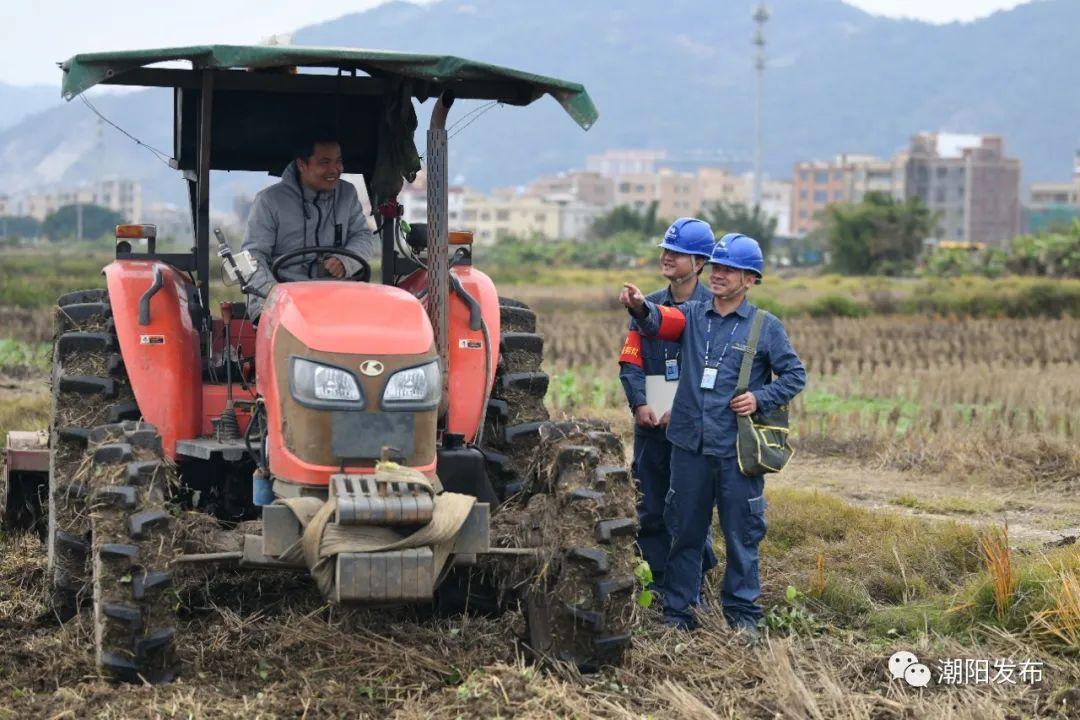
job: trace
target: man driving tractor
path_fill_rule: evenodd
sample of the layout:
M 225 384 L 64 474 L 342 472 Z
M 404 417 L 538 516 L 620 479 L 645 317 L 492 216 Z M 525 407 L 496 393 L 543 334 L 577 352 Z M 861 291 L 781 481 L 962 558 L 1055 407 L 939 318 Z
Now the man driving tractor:
M 369 260 L 376 252 L 376 241 L 367 224 L 355 186 L 340 178 L 344 170 L 340 144 L 328 134 L 312 139 L 297 150 L 295 159 L 286 167 L 279 182 L 262 190 L 256 195 L 249 217 L 242 247 L 258 259 L 258 269 L 251 284 L 266 293 L 275 281 L 269 272 L 272 261 L 285 253 L 309 247 L 342 248 Z M 287 281 L 326 278 L 342 279 L 353 276 L 361 269 L 361 263 L 345 255 L 312 254 L 307 256 L 301 255 L 284 264 L 278 271 L 278 276 Z M 261 313 L 263 300 L 252 294 L 249 298 L 249 314 L 253 319 Z

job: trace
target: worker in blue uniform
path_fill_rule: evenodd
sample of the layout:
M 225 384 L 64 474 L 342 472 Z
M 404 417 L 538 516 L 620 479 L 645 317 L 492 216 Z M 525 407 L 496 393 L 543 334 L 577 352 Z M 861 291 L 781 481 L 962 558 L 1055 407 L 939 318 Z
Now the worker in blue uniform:
M 746 299 L 749 289 L 763 278 L 763 257 L 757 241 L 741 234 L 727 234 L 717 242 L 710 259 L 711 302 L 687 302 L 681 309 L 650 302 L 632 283 L 624 285 L 619 298 L 637 321 L 643 336 L 680 342 L 682 377 L 673 404 L 666 437 L 672 442 L 671 477 L 665 515 L 672 538 L 663 587 L 665 623 L 682 628 L 695 628 L 694 604 L 698 594 L 702 546 L 716 506 L 727 552 L 721 594 L 723 615 L 731 627 L 755 639 L 762 611 L 757 602 L 760 595 L 759 558 L 758 547 L 766 532 L 764 477 L 741 474 L 736 455 L 737 417 L 787 404 L 805 387 L 805 370 L 778 318 L 766 316 L 751 368 L 747 392 L 734 396 L 754 313 L 761 312 Z
M 653 376 L 678 383 L 680 348 L 678 343 L 643 337 L 632 319 L 620 357 L 620 377 L 634 421 L 633 459 L 631 469 L 640 491 L 638 507 L 639 528 L 638 545 L 642 556 L 650 565 L 655 589 L 662 587 L 666 562 L 671 540 L 664 521 L 664 506 L 669 487 L 671 446 L 665 435 L 669 414 L 650 407 L 646 394 L 646 376 Z M 669 226 L 661 243 L 660 270 L 669 285 L 647 296 L 651 301 L 664 306 L 678 306 L 690 300 L 708 302 L 712 296 L 698 277 L 710 256 L 715 239 L 709 224 L 697 219 L 681 218 Z M 709 535 L 703 551 L 702 576 L 717 563 Z

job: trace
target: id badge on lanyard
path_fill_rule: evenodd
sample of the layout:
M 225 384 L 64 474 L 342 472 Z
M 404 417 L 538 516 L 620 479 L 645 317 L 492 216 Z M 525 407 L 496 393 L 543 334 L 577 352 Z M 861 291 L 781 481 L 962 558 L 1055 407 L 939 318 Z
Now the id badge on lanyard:
M 739 321 L 736 321 L 727 342 L 726 342 L 718 360 L 715 366 L 709 366 L 710 351 L 712 342 L 712 321 L 710 319 L 706 333 L 706 345 L 704 361 L 704 367 L 699 388 L 706 390 L 713 390 L 716 386 L 718 371 L 731 344 L 739 325 Z
M 670 382 L 678 380 L 680 371 L 677 359 L 665 359 L 665 379 Z

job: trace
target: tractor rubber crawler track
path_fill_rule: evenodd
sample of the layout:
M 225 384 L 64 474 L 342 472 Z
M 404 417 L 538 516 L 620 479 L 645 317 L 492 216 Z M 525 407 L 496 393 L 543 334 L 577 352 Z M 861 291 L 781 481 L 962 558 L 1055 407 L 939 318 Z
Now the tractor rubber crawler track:
M 94 427 L 87 453 L 92 460 L 90 465 L 88 510 L 92 521 L 92 555 L 95 657 L 100 668 L 115 679 L 128 682 L 166 683 L 176 674 L 173 641 L 176 616 L 175 598 L 171 595 L 172 577 L 169 567 L 178 550 L 172 515 L 167 511 L 166 502 L 174 471 L 162 460 L 160 440 L 154 427 L 136 420 Z
M 493 487 L 502 502 L 526 488 L 525 478 L 533 461 L 538 441 L 535 429 L 549 418 L 544 401 L 549 382 L 549 376 L 542 371 L 543 353 L 543 336 L 536 333 L 536 316 L 525 304 L 515 300 L 500 297 L 501 332 L 499 361 L 496 369 L 492 394 L 488 402 L 483 444 L 487 457 L 487 471 Z
M 83 599 L 88 599 L 91 575 L 90 558 L 90 524 L 86 488 L 76 475 L 84 459 L 91 429 L 114 418 L 138 418 L 138 412 L 118 349 L 107 290 L 77 290 L 61 297 L 56 308 L 56 337 L 52 375 L 52 391 L 47 545 L 53 609 L 61 619 L 70 618 Z
M 622 443 L 616 435 L 586 425 L 575 429 L 572 423 L 548 423 L 541 431 L 542 438 L 538 449 L 539 469 L 533 480 L 536 485 L 526 507 L 522 541 L 534 547 L 542 548 L 545 566 L 523 595 L 527 633 L 526 644 L 534 656 L 573 663 L 583 672 L 594 672 L 605 666 L 618 664 L 630 643 L 631 633 L 638 616 L 635 599 L 636 491 L 627 471 L 615 472 L 624 461 Z

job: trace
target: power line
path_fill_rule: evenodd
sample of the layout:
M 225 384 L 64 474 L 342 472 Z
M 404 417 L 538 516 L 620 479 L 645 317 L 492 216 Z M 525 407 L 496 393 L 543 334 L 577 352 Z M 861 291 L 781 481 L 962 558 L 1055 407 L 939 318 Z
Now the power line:
M 170 155 L 140 140 L 103 115 L 84 95 L 79 95 L 82 102 L 101 120 L 106 123 L 137 144 L 145 148 L 153 154 L 159 160 L 171 168 L 176 169 L 173 159 Z
M 485 112 L 493 105 L 497 104 L 497 101 L 490 101 L 472 109 L 464 114 L 454 122 L 447 128 L 447 132 L 451 131 L 461 123 L 476 114 L 481 112 Z
M 494 107 L 497 105 L 501 107 L 502 103 L 492 101 L 480 112 L 476 114 L 466 123 L 452 134 L 448 135 L 448 140 L 456 136 L 465 130 L 470 125 L 481 117 Z

